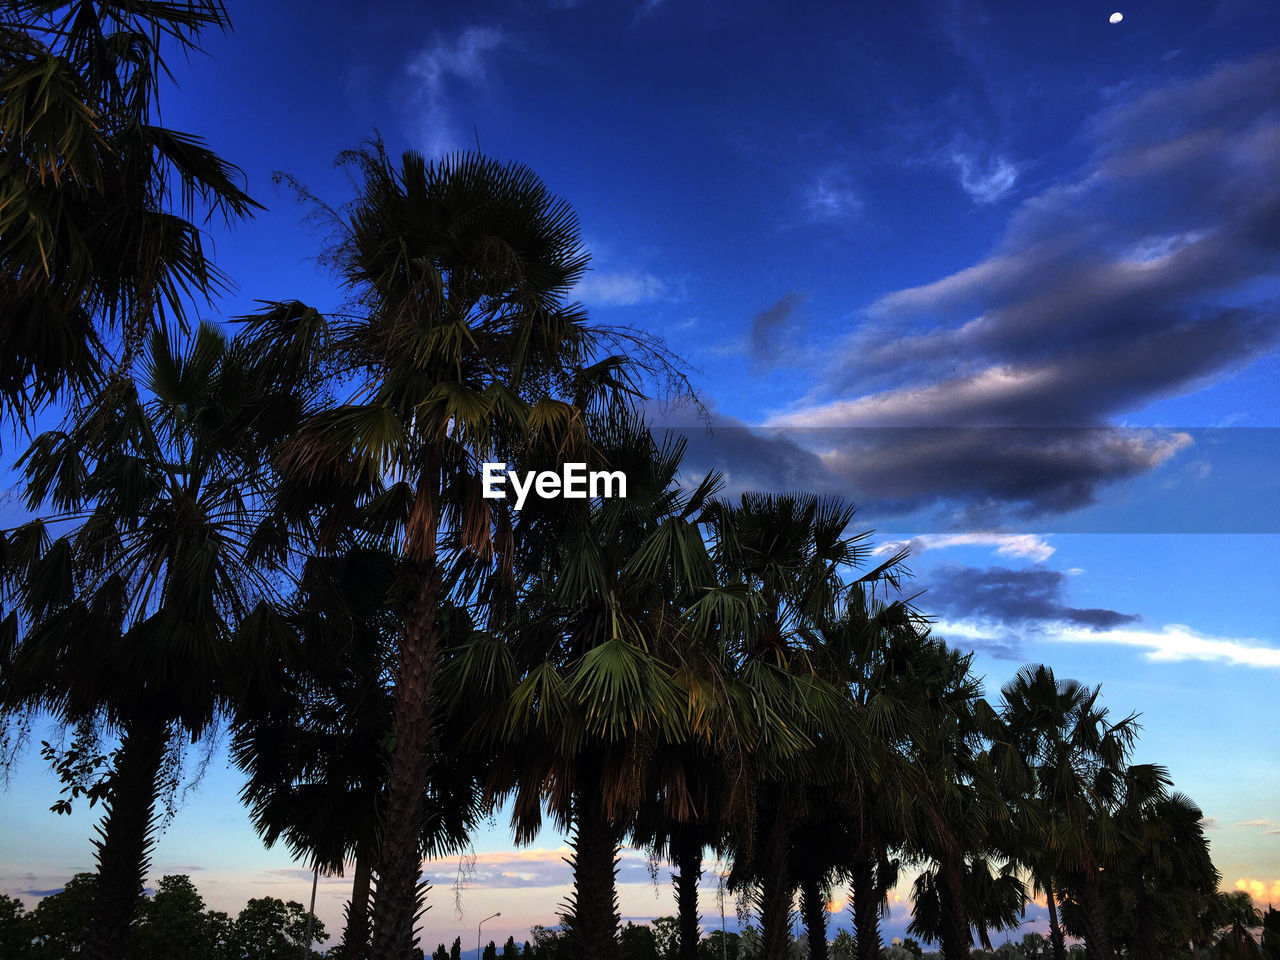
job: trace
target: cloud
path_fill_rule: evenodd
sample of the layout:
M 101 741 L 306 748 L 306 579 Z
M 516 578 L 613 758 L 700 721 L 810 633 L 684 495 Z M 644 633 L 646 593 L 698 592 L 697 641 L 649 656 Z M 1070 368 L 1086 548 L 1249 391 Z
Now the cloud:
M 1195 391 L 1275 351 L 1280 333 L 1280 306 L 1271 292 L 1280 276 L 1280 64 L 1280 54 L 1272 53 L 1137 96 L 1092 118 L 1083 132 L 1092 152 L 1079 170 L 1018 204 L 1000 241 L 987 257 L 949 275 L 884 295 L 861 312 L 855 328 L 825 351 L 830 358 L 804 401 L 769 418 L 768 427 L 830 428 L 808 440 L 833 472 L 885 489 L 865 465 L 883 458 L 902 479 L 921 466 L 933 475 L 927 488 L 903 494 L 904 499 L 932 494 L 985 508 L 1011 502 L 1026 513 L 1056 513 L 1094 503 L 1101 488 L 1156 468 L 1191 441 L 1183 432 L 1112 432 L 1115 420 L 1160 399 Z M 882 434 L 879 448 L 863 430 L 868 427 L 1021 429 L 1009 450 L 982 436 Z M 993 197 L 1014 181 L 1007 161 L 984 166 L 964 160 L 977 196 Z
M 1068 578 L 1066 573 L 1041 567 L 1029 569 L 1011 569 L 1003 567 L 977 568 L 952 565 L 934 573 L 931 587 L 925 595 L 924 604 L 930 611 L 958 620 L 987 620 L 1006 625 L 1060 625 L 1064 628 L 1083 628 L 1087 631 L 1108 630 L 1140 620 L 1140 616 L 1099 608 L 1078 608 L 1067 605 L 1063 599 L 1064 586 Z
M 890 541 L 876 547 L 872 554 L 880 556 L 894 553 L 904 548 L 909 549 L 914 556 L 928 550 L 962 546 L 994 546 L 998 555 L 1031 559 L 1037 563 L 1045 561 L 1055 552 L 1055 548 L 1038 535 L 980 532 L 959 534 L 933 534 L 920 536 L 904 541 Z
M 508 40 L 501 28 L 485 26 L 469 26 L 452 37 L 437 36 L 432 46 L 419 53 L 408 65 L 407 72 L 418 84 L 415 106 L 418 117 L 417 125 L 426 151 L 429 155 L 439 155 L 459 149 L 465 140 L 454 129 L 448 106 L 459 88 L 477 88 L 487 81 L 492 54 Z
M 1280 880 L 1270 882 L 1258 880 L 1251 878 L 1240 878 L 1235 883 L 1234 888 L 1239 891 L 1248 892 L 1252 898 L 1260 903 L 1265 901 L 1269 903 L 1280 902 Z
M 960 185 L 975 203 L 986 205 L 997 202 L 1010 194 L 1015 187 L 1019 176 L 1019 167 L 1003 156 L 995 155 L 984 165 L 973 154 L 952 148 L 947 158 L 948 162 L 955 167 Z
M 859 215 L 865 205 L 854 188 L 847 173 L 839 169 L 830 169 L 818 175 L 804 193 L 803 204 L 807 217 L 811 222 L 831 222 Z
M 753 365 L 761 369 L 771 368 L 790 354 L 789 337 L 795 314 L 806 298 L 804 294 L 792 291 L 764 310 L 760 311 L 752 319 L 750 333 L 750 349 Z
M 1166 625 L 1160 632 L 1125 629 L 1095 630 L 1064 629 L 1053 632 L 1047 639 L 1073 643 L 1107 644 L 1145 649 L 1149 660 L 1167 662 L 1198 661 L 1224 663 L 1228 665 L 1280 669 L 1280 649 L 1253 638 L 1225 638 L 1199 634 L 1182 625 Z
M 628 306 L 659 299 L 668 293 L 668 286 L 651 273 L 640 271 L 616 271 L 608 272 L 588 271 L 575 287 L 571 295 L 587 304 L 609 306 Z

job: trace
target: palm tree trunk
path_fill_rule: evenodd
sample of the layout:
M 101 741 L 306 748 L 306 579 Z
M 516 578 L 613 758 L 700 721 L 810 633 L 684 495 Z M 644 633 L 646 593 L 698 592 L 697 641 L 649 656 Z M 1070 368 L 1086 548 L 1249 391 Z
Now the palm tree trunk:
M 826 898 L 816 877 L 808 877 L 801 883 L 801 907 L 804 919 L 810 960 L 827 960 L 828 952 L 826 922 Z
M 856 960 L 877 960 L 882 947 L 879 928 L 880 905 L 881 901 L 876 877 L 873 855 L 864 849 L 855 856 L 852 873 L 853 916 L 856 940 Z
M 88 960 L 124 960 L 128 956 L 130 927 L 143 888 L 154 838 L 152 832 L 159 773 L 168 740 L 168 727 L 165 722 L 147 718 L 131 723 L 124 731 L 111 780 L 103 818 L 97 829 L 100 838 L 93 842 L 98 869 L 92 907 L 89 938 L 85 953 Z
M 617 960 L 617 934 L 620 921 L 616 893 L 617 858 L 619 831 L 602 815 L 598 798 L 598 779 L 587 776 L 589 782 L 575 794 L 575 834 L 571 842 L 574 889 L 563 921 L 575 948 L 574 957 L 583 960 Z
M 416 579 L 417 594 L 407 608 L 401 638 L 393 707 L 393 746 L 389 759 L 387 800 L 381 825 L 378 880 L 373 910 L 373 932 L 371 956 L 374 960 L 412 960 L 416 922 L 423 907 L 419 895 L 420 847 L 424 814 L 423 799 L 429 771 L 428 745 L 431 737 L 439 641 L 438 614 L 440 574 L 433 554 L 429 559 L 406 563 L 406 571 Z M 432 528 L 429 543 L 434 546 L 435 534 Z
M 1158 960 L 1159 953 L 1156 942 L 1157 936 L 1154 919 L 1154 903 L 1141 875 L 1135 877 L 1138 887 L 1138 894 L 1136 906 L 1136 933 L 1133 954 L 1137 960 Z
M 759 899 L 762 949 L 761 960 L 787 960 L 789 954 L 792 889 L 787 868 L 791 821 L 790 810 L 779 787 L 775 786 L 768 791 L 773 800 L 772 813 L 759 846 Z
M 367 851 L 363 845 L 357 850 L 351 899 L 347 911 L 347 921 L 343 936 L 343 956 L 350 958 L 362 958 L 367 951 L 369 935 L 369 899 L 372 871 L 372 863 Z
M 1055 895 L 1051 879 L 1045 879 L 1044 884 L 1049 916 L 1050 941 L 1052 950 L 1052 960 L 1066 960 L 1066 953 L 1064 932 L 1059 922 Z
M 672 853 L 677 872 L 673 878 L 676 896 L 679 934 L 679 960 L 696 960 L 699 939 L 698 884 L 702 875 L 702 845 L 697 824 L 675 824 L 672 837 Z
M 1104 919 L 1097 868 L 1086 868 L 1079 884 L 1078 889 L 1086 948 L 1090 960 L 1114 960 L 1114 954 L 1111 946 Z
M 939 866 L 939 891 L 942 909 L 940 936 L 943 960 L 965 960 L 969 957 L 972 940 L 965 902 L 965 892 L 963 870 L 956 857 L 948 855 Z

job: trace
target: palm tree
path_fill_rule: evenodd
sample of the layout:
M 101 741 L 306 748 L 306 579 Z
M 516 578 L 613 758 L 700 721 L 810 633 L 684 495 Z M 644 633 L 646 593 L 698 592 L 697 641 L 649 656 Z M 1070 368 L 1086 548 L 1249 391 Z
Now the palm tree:
M 1221 930 L 1214 947 L 1214 956 L 1226 960 L 1256 960 L 1262 956 L 1261 949 L 1251 931 L 1262 925 L 1263 919 L 1247 891 L 1233 891 L 1217 895 L 1218 902 L 1214 911 L 1216 924 Z
M 1042 817 L 1038 859 L 1030 865 L 1054 904 L 1057 883 L 1063 884 L 1078 907 L 1079 926 L 1094 960 L 1114 960 L 1105 920 L 1100 875 L 1118 849 L 1120 837 L 1109 814 L 1124 775 L 1124 761 L 1137 733 L 1136 716 L 1130 715 L 1115 723 L 1108 722 L 1108 711 L 1098 703 L 1100 688 L 1088 688 L 1072 680 L 1058 682 L 1048 666 L 1027 666 L 1002 688 L 1003 716 L 1012 743 L 1031 769 L 1034 779 L 1025 801 L 1036 805 Z M 1061 939 L 1051 908 L 1051 931 L 1056 959 Z
M 395 615 L 387 597 L 395 574 L 395 558 L 379 550 L 354 548 L 343 555 L 308 559 L 294 600 L 279 610 L 258 609 L 241 628 L 241 675 L 255 682 L 240 697 L 231 752 L 249 778 L 241 794 L 267 847 L 283 838 L 294 856 L 305 857 L 316 869 L 341 875 L 346 859 L 354 859 L 354 882 L 342 944 L 343 956 L 361 957 L 368 948 L 369 906 L 376 842 L 377 810 L 385 795 L 385 745 L 390 732 L 391 706 L 386 683 L 394 656 Z M 425 856 L 437 857 L 463 849 L 479 817 L 478 785 L 465 757 L 436 744 L 421 846 Z M 455 630 L 465 630 L 465 617 L 454 616 Z
M 156 95 L 168 71 L 163 55 L 166 48 L 190 51 L 202 30 L 227 27 L 226 11 L 219 0 L 161 4 L 110 2 L 90 4 L 9 0 L 0 12 L 0 311 L 0 403 L 19 417 L 68 388 L 79 394 L 90 390 L 113 335 L 122 334 L 124 372 L 152 329 L 163 329 L 166 311 L 184 323 L 186 297 L 212 295 L 223 279 L 206 255 L 194 217 L 201 210 L 233 220 L 248 216 L 257 205 L 237 184 L 239 173 L 194 136 L 157 125 Z
M 195 740 L 228 707 L 233 695 L 228 668 L 231 634 L 257 597 L 273 592 L 272 574 L 285 560 L 278 528 L 259 509 L 265 477 L 256 444 L 270 441 L 280 411 L 291 405 L 267 394 L 245 354 L 212 327 L 203 325 L 184 354 L 156 335 L 142 372 L 145 399 L 129 381 L 108 386 L 72 428 L 38 436 L 23 460 L 31 509 L 48 503 L 60 512 L 5 533 L 4 574 L 11 637 L 4 651 L 0 706 L 7 711 L 47 709 L 67 726 L 101 726 L 118 734 L 99 839 L 94 840 L 98 869 L 94 900 L 95 937 L 87 952 L 94 958 L 119 958 L 145 874 L 165 753 L 180 735 Z
M 528 434 L 552 434 L 565 446 L 581 438 L 582 411 L 622 382 L 620 359 L 591 360 L 598 338 L 580 309 L 564 300 L 587 264 L 572 211 L 525 168 L 466 153 L 431 163 L 410 152 L 396 166 L 377 142 L 348 156 L 360 176 L 359 194 L 347 213 L 330 212 L 339 235 L 331 259 L 353 295 L 352 313 L 335 320 L 334 367 L 358 385 L 355 397 L 308 420 L 282 453 L 279 464 L 293 478 L 284 498 L 299 511 L 310 509 L 323 543 L 332 544 L 354 524 L 395 545 L 405 597 L 394 677 L 393 736 L 386 803 L 381 810 L 379 868 L 372 955 L 380 960 L 402 960 L 411 952 L 417 913 L 417 837 L 421 836 L 441 638 L 436 614 L 446 594 L 444 576 L 448 558 L 466 555 L 502 566 L 511 538 L 492 528 L 494 502 L 481 499 L 480 462 L 510 456 Z
M 1167 777 L 1161 769 L 1135 765 L 1127 774 L 1124 800 L 1116 814 L 1124 844 L 1115 868 L 1106 872 L 1104 886 L 1117 942 L 1140 960 L 1158 960 L 1192 940 L 1199 922 L 1222 877 L 1212 863 L 1202 824 L 1203 813 L 1187 796 L 1167 792 Z
M 935 642 L 918 675 L 926 721 L 910 748 L 916 775 L 913 781 L 919 790 L 918 815 L 910 843 L 917 853 L 931 859 L 937 867 L 919 878 L 912 931 L 940 941 L 947 960 L 967 957 L 972 941 L 971 929 L 976 927 L 984 947 L 990 950 L 987 929 L 1016 925 L 1025 901 L 1021 885 L 1009 868 L 993 871 L 987 858 L 999 848 L 1001 836 L 1012 815 L 1001 794 L 999 769 L 983 734 L 990 730 L 993 712 L 980 695 L 980 684 L 971 672 L 972 654 L 963 655 Z
M 556 500 L 526 506 L 515 529 L 517 586 L 489 634 L 477 634 L 455 662 L 448 686 L 458 696 L 486 695 L 494 706 L 479 713 L 467 747 L 496 753 L 488 787 L 493 798 L 512 796 L 517 843 L 532 837 L 540 826 L 544 803 L 559 826 L 572 835 L 574 886 L 563 917 L 578 956 L 591 960 L 615 956 L 618 920 L 614 878 L 617 848 L 645 797 L 664 790 L 673 820 L 688 822 L 694 800 L 677 767 L 662 764 L 677 746 L 705 739 L 721 724 L 697 667 L 683 605 L 713 574 L 695 517 L 717 482 L 713 475 L 689 493 L 675 482 L 685 442 L 668 439 L 659 447 L 640 420 L 623 415 L 590 426 L 596 455 L 628 477 L 628 496 L 618 500 Z
M 750 600 L 747 619 L 726 637 L 738 665 L 738 683 L 786 727 L 805 752 L 777 752 L 766 740 L 751 758 L 747 770 L 753 803 L 736 832 L 733 884 L 751 887 L 760 913 L 763 957 L 778 960 L 786 955 L 794 884 L 788 870 L 795 816 L 803 799 L 798 784 L 838 778 L 840 770 L 823 768 L 810 748 L 820 741 L 846 756 L 857 740 L 858 714 L 845 688 L 820 673 L 814 652 L 822 623 L 832 621 L 849 571 L 864 562 L 868 533 L 847 534 L 854 510 L 840 501 L 813 496 L 744 494 L 737 504 L 720 503 L 710 512 L 712 548 L 721 584 L 744 593 Z M 866 576 L 879 575 L 884 565 Z

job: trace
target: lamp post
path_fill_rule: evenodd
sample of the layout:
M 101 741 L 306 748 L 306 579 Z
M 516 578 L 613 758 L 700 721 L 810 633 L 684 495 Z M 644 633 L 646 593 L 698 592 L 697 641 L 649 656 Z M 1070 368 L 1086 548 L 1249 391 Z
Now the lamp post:
M 501 916 L 500 911 L 480 921 L 477 927 L 477 949 L 476 960 L 481 960 L 481 927 L 485 921 Z

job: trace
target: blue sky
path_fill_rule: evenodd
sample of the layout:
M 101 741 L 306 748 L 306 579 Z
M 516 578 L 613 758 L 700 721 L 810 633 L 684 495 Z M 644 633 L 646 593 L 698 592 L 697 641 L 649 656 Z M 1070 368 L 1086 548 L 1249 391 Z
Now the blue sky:
M 577 293 L 598 320 L 653 331 L 690 362 L 714 432 L 683 410 L 654 413 L 690 437 L 689 472 L 724 469 L 731 489 L 804 487 L 848 496 L 883 541 L 911 541 L 922 605 L 944 637 L 975 649 L 991 694 L 1024 662 L 1050 662 L 1061 675 L 1099 683 L 1116 713 L 1142 712 L 1140 759 L 1162 762 L 1205 811 L 1225 886 L 1254 882 L 1280 900 L 1280 792 L 1274 693 L 1280 674 L 1280 354 L 1280 23 L 1269 0 L 1020 3 L 920 0 L 878 5 L 702 0 L 525 0 L 424 4 L 233 3 L 234 30 L 175 71 L 181 87 L 163 101 L 166 124 L 198 133 L 245 170 L 251 192 L 270 209 L 232 232 L 210 227 L 218 261 L 239 285 L 207 312 L 212 318 L 248 312 L 256 299 L 299 298 L 332 309 L 342 294 L 315 261 L 322 240 L 272 172 L 285 171 L 334 204 L 351 196 L 335 155 L 378 130 L 392 148 L 438 152 L 471 147 L 528 164 L 577 209 L 594 266 Z M 154 873 L 185 872 L 223 909 L 266 891 L 303 900 L 307 884 L 282 851 L 263 852 L 235 803 L 236 778 L 216 751 L 202 784 L 188 795 L 158 847 Z M 435 865 L 427 939 L 448 941 L 496 909 L 505 914 L 485 927 L 500 939 L 552 918 L 568 877 L 553 834 L 516 853 L 500 820 L 475 840 L 479 857 L 455 911 L 456 862 Z M 89 812 L 56 820 L 44 812 L 57 788 L 31 753 L 1 799 L 0 890 L 50 890 L 88 863 Z M 624 863 L 623 913 L 640 918 L 672 910 L 666 886 L 655 891 L 641 858 Z M 336 928 L 346 881 L 322 882 L 322 915 Z

